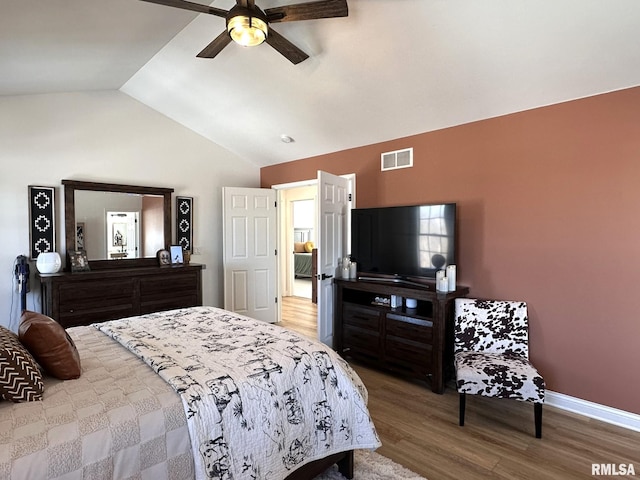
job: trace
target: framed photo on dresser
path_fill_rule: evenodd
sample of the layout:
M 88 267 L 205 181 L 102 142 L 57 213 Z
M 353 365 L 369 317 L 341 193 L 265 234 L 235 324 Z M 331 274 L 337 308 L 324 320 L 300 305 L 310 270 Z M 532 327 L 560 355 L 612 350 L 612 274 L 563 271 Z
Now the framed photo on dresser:
M 71 273 L 75 272 L 90 271 L 90 267 L 86 252 L 85 250 L 69 250 L 68 252 L 71 268 Z
M 183 264 L 184 262 L 183 253 L 183 249 L 181 245 L 171 245 L 170 248 L 171 260 L 171 264 Z

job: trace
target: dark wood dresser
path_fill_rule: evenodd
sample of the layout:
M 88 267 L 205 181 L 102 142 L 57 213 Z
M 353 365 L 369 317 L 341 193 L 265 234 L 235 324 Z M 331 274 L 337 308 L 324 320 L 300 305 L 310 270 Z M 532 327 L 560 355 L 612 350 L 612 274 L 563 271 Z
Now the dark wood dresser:
M 56 320 L 65 328 L 131 316 L 184 307 L 202 305 L 202 291 L 201 278 L 204 265 L 198 264 L 157 266 L 109 269 L 74 273 L 64 272 L 53 274 L 40 274 L 42 312 Z
M 436 292 L 434 283 L 417 286 L 370 281 L 335 279 L 334 343 L 338 353 L 345 357 L 350 357 L 374 366 L 425 380 L 430 379 L 432 391 L 443 394 L 445 381 L 453 374 L 453 319 L 455 298 L 466 296 L 469 291 L 468 287 L 458 286 L 455 291 L 447 293 Z M 388 298 L 392 295 L 415 299 L 418 305 L 414 310 L 402 306 L 395 308 L 377 304 L 376 299 L 381 297 Z

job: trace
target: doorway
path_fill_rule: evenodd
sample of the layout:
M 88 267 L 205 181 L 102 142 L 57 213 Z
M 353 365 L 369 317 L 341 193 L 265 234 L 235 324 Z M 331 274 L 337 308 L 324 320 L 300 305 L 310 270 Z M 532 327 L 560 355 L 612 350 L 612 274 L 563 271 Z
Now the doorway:
M 313 264 L 314 259 L 313 250 L 316 242 L 315 221 L 315 214 L 316 206 L 314 197 L 309 199 L 295 200 L 291 202 L 294 250 L 293 278 L 292 295 L 297 297 L 301 297 L 313 300 L 312 290 L 314 269 Z
M 122 211 L 117 212 L 107 211 L 107 229 L 106 233 L 107 257 L 109 259 L 139 258 L 139 212 L 135 211 L 124 212 Z
M 315 325 L 317 333 L 316 338 L 330 346 L 333 341 L 332 319 L 333 311 L 332 277 L 336 274 L 337 260 L 347 254 L 349 240 L 350 209 L 355 206 L 355 173 L 338 177 L 318 170 L 318 178 L 306 181 L 271 186 L 278 191 L 279 220 L 278 227 L 279 240 L 278 250 L 286 255 L 279 255 L 279 284 L 282 312 L 280 318 L 284 319 L 286 310 L 290 307 L 298 311 L 305 310 L 303 323 L 307 323 L 308 309 L 302 307 L 313 305 Z M 315 273 L 311 277 L 311 284 L 317 295 L 317 305 L 309 302 L 307 295 L 300 297 L 298 291 L 294 288 L 296 281 L 296 271 L 294 263 L 295 240 L 305 240 L 313 237 L 313 243 L 319 247 L 312 250 L 318 256 L 313 260 Z M 306 216 L 307 224 L 293 226 L 294 210 L 304 212 L 300 216 Z M 323 288 L 322 296 L 318 291 Z M 304 202 L 313 198 L 313 202 Z M 295 321 L 295 317 L 287 321 Z M 308 209 L 313 204 L 313 210 Z
M 304 182 L 274 185 L 270 188 L 223 188 L 224 246 L 223 262 L 225 299 L 224 308 L 237 312 L 233 299 L 237 292 L 249 292 L 248 287 L 265 289 L 265 285 L 274 285 L 275 295 L 263 295 L 265 302 L 273 303 L 275 307 L 273 315 L 263 320 L 271 322 L 279 322 L 285 297 L 292 297 L 293 261 L 292 207 L 291 202 L 302 199 L 287 196 L 289 189 L 313 186 L 316 191 L 313 195 L 316 201 L 315 228 L 317 235 L 317 247 L 312 250 L 318 257 L 314 263 L 317 274 L 312 273 L 312 283 L 317 293 L 317 315 L 316 319 L 317 339 L 329 346 L 333 346 L 333 277 L 340 273 L 338 265 L 347 252 L 350 236 L 349 229 L 351 208 L 355 207 L 355 174 L 338 176 L 318 170 L 318 178 Z M 273 212 L 260 218 L 261 231 L 277 233 L 272 242 L 254 238 L 249 229 L 242 226 L 256 222 L 239 221 L 231 212 L 231 205 L 256 203 L 245 199 L 249 195 L 265 198 L 271 195 L 273 200 L 260 202 L 263 210 Z M 244 252 L 252 241 L 260 251 L 261 256 L 273 261 L 273 269 L 266 270 L 259 276 L 248 277 L 246 267 L 243 275 L 236 275 L 236 280 L 247 280 L 233 283 L 234 266 L 226 254 L 233 251 L 233 245 L 238 247 L 236 254 Z M 242 242 L 234 242 L 227 238 L 227 231 L 235 231 L 237 239 L 244 238 Z M 235 202 L 233 190 L 243 190 L 237 193 Z M 243 298 L 253 298 L 252 295 L 239 295 Z M 247 255 L 236 255 L 232 258 L 243 257 Z
M 317 237 L 316 227 L 317 223 L 316 214 L 317 184 L 296 186 L 280 190 L 279 199 L 279 204 L 283 206 L 280 210 L 282 214 L 280 229 L 280 241 L 279 250 L 286 253 L 280 258 L 281 284 L 282 297 L 298 297 L 306 299 L 311 303 L 312 291 L 312 284 L 315 280 L 312 275 L 312 249 L 315 245 Z
M 312 302 L 312 286 L 316 280 L 311 273 L 312 267 L 312 253 L 306 251 L 305 246 L 310 247 L 316 243 L 317 180 L 308 181 L 278 188 L 278 202 L 281 214 L 279 225 L 279 250 L 286 253 L 279 257 L 280 287 L 282 294 L 281 325 L 317 340 L 317 309 L 316 304 Z

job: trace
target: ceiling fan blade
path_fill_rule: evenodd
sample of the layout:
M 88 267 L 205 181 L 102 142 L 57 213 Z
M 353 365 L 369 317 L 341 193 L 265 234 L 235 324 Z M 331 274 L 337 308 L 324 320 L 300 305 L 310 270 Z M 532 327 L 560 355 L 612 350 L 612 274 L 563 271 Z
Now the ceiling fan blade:
M 143 1 L 156 4 L 174 7 L 177 8 L 215 15 L 223 18 L 227 16 L 228 12 L 229 11 L 218 8 L 182 0 L 141 0 Z
M 305 60 L 309 57 L 305 52 L 300 49 L 281 35 L 276 32 L 270 27 L 266 41 L 266 42 L 295 65 Z
M 325 18 L 342 17 L 348 16 L 348 6 L 346 0 L 324 0 L 295 4 L 271 8 L 264 10 L 269 22 L 280 22 L 306 20 Z
M 231 39 L 226 30 L 225 30 L 196 56 L 202 58 L 213 58 L 221 52 L 231 41 Z

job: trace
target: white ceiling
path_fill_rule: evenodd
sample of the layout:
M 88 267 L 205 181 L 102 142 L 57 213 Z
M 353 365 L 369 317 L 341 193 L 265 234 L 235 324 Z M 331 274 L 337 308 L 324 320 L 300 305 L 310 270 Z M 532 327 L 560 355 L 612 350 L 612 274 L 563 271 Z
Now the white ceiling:
M 260 166 L 346 149 L 606 92 L 640 85 L 640 2 L 633 0 L 349 0 L 350 17 L 274 24 L 275 29 L 311 56 L 296 67 L 266 44 L 250 49 L 231 44 L 215 59 L 198 59 L 195 55 L 224 29 L 224 19 L 134 0 L 2 0 L 0 7 L 0 96 L 56 92 L 118 89 L 226 148 Z M 256 0 L 262 9 L 296 2 L 300 0 Z M 211 5 L 229 10 L 235 0 L 216 0 Z M 279 140 L 284 133 L 296 140 L 288 145 Z

